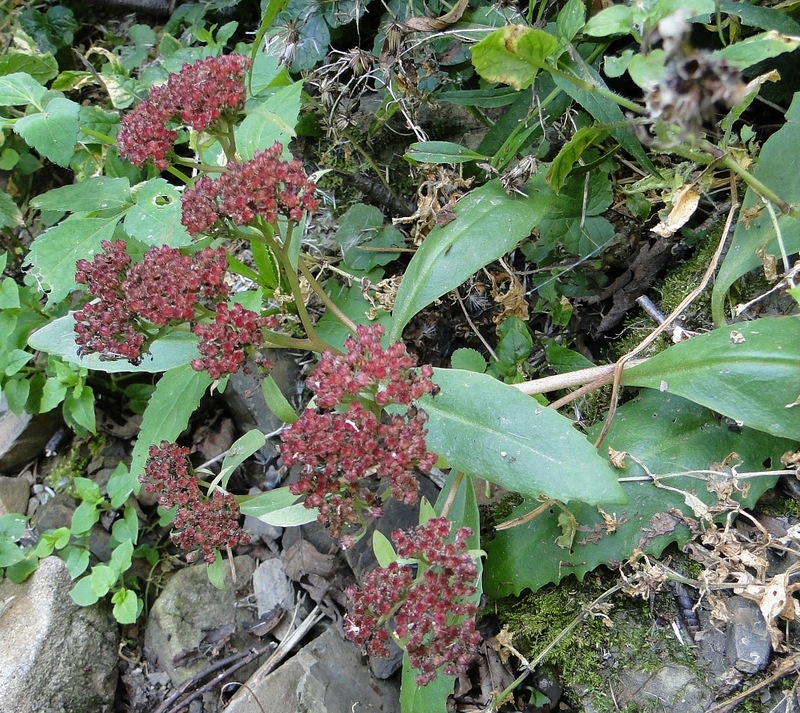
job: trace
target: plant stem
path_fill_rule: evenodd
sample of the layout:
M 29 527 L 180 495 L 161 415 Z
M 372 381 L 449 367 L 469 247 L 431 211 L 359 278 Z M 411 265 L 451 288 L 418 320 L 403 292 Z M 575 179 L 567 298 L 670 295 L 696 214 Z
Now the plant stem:
M 612 101 L 621 107 L 629 110 L 639 115 L 644 114 L 644 109 L 637 103 L 625 98 L 606 88 L 585 80 L 571 73 L 544 64 L 542 67 L 552 74 L 568 81 L 587 92 L 595 94 Z
M 80 130 L 83 133 L 96 139 L 97 139 L 103 143 L 110 145 L 114 145 L 117 141 L 115 139 L 109 136 L 93 130 L 88 128 L 89 127 L 82 126 Z
M 173 158 L 174 163 L 190 168 L 209 173 L 225 173 L 229 172 L 227 168 L 220 166 L 213 166 L 211 165 L 193 161 L 179 156 Z
M 300 272 L 304 276 L 315 293 L 320 299 L 329 311 L 341 321 L 351 332 L 356 333 L 356 325 L 330 298 L 308 268 L 302 256 L 301 255 L 298 265 Z

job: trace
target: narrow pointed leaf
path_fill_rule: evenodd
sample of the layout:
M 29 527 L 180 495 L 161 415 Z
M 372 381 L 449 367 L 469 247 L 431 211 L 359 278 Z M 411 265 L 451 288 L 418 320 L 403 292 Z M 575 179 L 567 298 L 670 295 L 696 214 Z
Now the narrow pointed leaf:
M 570 420 L 541 405 L 533 399 L 485 374 L 458 370 L 436 369 L 434 380 L 442 389 L 435 398 L 425 397 L 420 403 L 429 416 L 426 442 L 429 449 L 446 458 L 452 468 L 493 482 L 509 490 L 533 497 L 544 496 L 565 502 L 576 500 L 594 504 L 625 502 L 625 496 L 617 481 L 617 473 L 583 436 L 574 429 Z
M 478 270 L 513 249 L 547 214 L 551 197 L 531 189 L 528 197 L 507 194 L 498 181 L 492 181 L 467 194 L 455 207 L 456 219 L 444 227 L 433 229 L 409 263 L 396 298 L 389 337 L 393 340 L 399 339 L 405 326 L 413 316 L 426 306 L 462 283 Z

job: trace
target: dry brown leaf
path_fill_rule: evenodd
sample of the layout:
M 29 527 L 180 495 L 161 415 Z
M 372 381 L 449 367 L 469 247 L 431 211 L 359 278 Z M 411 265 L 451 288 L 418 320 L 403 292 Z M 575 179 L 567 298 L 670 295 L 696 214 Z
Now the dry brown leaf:
M 458 3 L 447 13 L 437 18 L 431 17 L 411 17 L 402 24 L 404 32 L 437 32 L 460 20 L 468 4 L 468 0 L 458 0 Z
M 692 216 L 695 212 L 699 204 L 700 198 L 700 193 L 693 184 L 680 189 L 673 197 L 672 204 L 672 208 L 667 218 L 650 230 L 663 238 L 668 238 L 675 234 Z
M 617 469 L 626 469 L 628 465 L 624 462 L 629 455 L 627 451 L 617 451 L 610 447 L 608 449 L 610 464 Z

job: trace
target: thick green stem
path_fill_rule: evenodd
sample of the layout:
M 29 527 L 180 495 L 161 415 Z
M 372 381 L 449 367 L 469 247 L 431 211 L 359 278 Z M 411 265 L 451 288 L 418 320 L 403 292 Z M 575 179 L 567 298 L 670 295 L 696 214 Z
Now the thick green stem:
M 621 107 L 629 110 L 639 115 L 644 114 L 644 109 L 637 103 L 625 98 L 606 88 L 580 78 L 570 73 L 548 66 L 543 67 L 552 74 L 568 81 L 587 92 L 596 94 L 612 101 Z

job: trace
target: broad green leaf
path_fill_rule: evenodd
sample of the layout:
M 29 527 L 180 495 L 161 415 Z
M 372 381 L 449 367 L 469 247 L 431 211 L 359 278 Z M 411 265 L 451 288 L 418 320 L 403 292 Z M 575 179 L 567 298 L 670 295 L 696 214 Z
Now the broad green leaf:
M 740 69 L 745 69 L 759 62 L 777 56 L 786 52 L 791 52 L 800 46 L 800 37 L 784 36 L 772 30 L 737 42 L 713 53 L 712 58 L 726 60 Z
M 99 485 L 91 479 L 81 477 L 73 478 L 73 484 L 77 496 L 80 500 L 94 504 L 101 502 L 103 498 L 101 494 Z
M 397 561 L 398 557 L 390 540 L 381 532 L 376 528 L 373 533 L 372 542 L 373 551 L 378 563 L 381 568 L 386 568 L 393 562 Z
M 70 313 L 57 319 L 30 335 L 27 343 L 34 349 L 58 356 L 70 363 L 79 365 L 88 369 L 109 373 L 130 372 L 141 372 L 154 373 L 163 372 L 188 363 L 199 355 L 197 348 L 198 339 L 191 333 L 174 331 L 157 340 L 151 345 L 149 355 L 145 355 L 142 362 L 135 366 L 125 359 L 103 361 L 97 354 L 78 355 L 78 348 L 75 342 L 74 325 L 74 313 Z
M 643 363 L 624 372 L 623 384 L 634 386 L 642 386 L 678 395 L 714 410 L 749 427 L 780 437 L 797 438 L 800 433 L 800 407 L 794 405 L 800 396 L 800 317 L 770 317 L 721 328 L 675 345 Z
M 69 392 L 64 399 L 63 414 L 68 425 L 80 433 L 80 427 L 91 433 L 96 433 L 95 401 L 93 391 L 89 386 L 84 385 L 79 390 L 76 388 Z
M 295 410 L 283 394 L 272 376 L 269 375 L 261 381 L 262 392 L 267 406 L 274 415 L 286 423 L 290 424 L 296 422 L 299 418 Z
M 130 182 L 125 178 L 111 178 L 102 176 L 90 178 L 82 182 L 51 190 L 37 196 L 31 200 L 31 205 L 41 211 L 88 212 L 104 210 L 119 210 L 129 205 L 131 201 Z
M 86 571 L 89 565 L 90 559 L 90 553 L 87 547 L 82 547 L 74 546 L 65 550 L 66 559 L 65 563 L 70 576 L 75 579 Z
M 273 290 L 279 286 L 280 274 L 277 260 L 270 250 L 264 243 L 259 240 L 252 240 L 250 244 L 254 262 L 258 270 L 253 280 L 266 287 Z
M 13 50 L 7 50 L 0 58 L 0 75 L 9 75 L 13 73 L 24 73 L 29 75 L 38 82 L 44 84 L 58 74 L 58 65 L 56 59 L 50 54 L 34 54 Z
M 724 303 L 727 292 L 736 280 L 763 263 L 758 253 L 780 256 L 775 227 L 768 211 L 758 196 L 752 189 L 748 188 L 730 247 L 720 268 L 712 292 L 712 312 L 715 322 L 720 325 L 725 323 Z M 794 169 L 792 161 L 786 158 L 793 156 L 800 141 L 800 93 L 796 93 L 786 114 L 786 124 L 764 143 L 753 173 L 756 178 L 773 190 L 784 200 L 791 204 L 800 204 L 800 173 Z M 800 221 L 780 214 L 776 208 L 777 220 L 787 252 L 791 254 L 800 250 Z
M 122 575 L 130 568 L 134 545 L 133 540 L 127 539 L 116 546 L 112 552 L 109 562 L 109 566 L 116 572 Z
M 613 35 L 618 35 L 629 34 L 633 31 L 633 10 L 630 6 L 619 4 L 605 8 L 590 18 L 582 30 L 584 34 L 594 37 L 605 37 Z
M 125 230 L 132 237 L 150 246 L 167 245 L 173 247 L 179 247 L 191 244 L 192 240 L 181 221 L 181 195 L 175 186 L 170 184 L 164 178 L 155 178 L 134 188 L 136 203 L 129 210 L 124 221 Z
M 74 279 L 76 262 L 81 258 L 89 259 L 101 250 L 101 242 L 112 240 L 120 215 L 109 218 L 89 218 L 82 215 L 74 215 L 49 229 L 35 239 L 24 264 L 32 266 L 30 273 L 42 286 L 49 287 L 48 303 L 53 304 L 61 301 L 78 286 Z
M 445 458 L 453 469 L 491 481 L 509 490 L 533 497 L 545 496 L 566 502 L 574 500 L 595 504 L 624 502 L 624 494 L 617 482 L 617 475 L 605 458 L 601 457 L 589 442 L 573 428 L 572 422 L 551 409 L 543 407 L 533 399 L 487 375 L 458 370 L 436 369 L 434 379 L 442 391 L 434 398 L 426 397 L 419 402 L 429 416 L 426 444 L 430 450 Z
M 150 446 L 155 445 L 164 440 L 174 442 L 186 427 L 190 417 L 197 408 L 204 393 L 213 382 L 206 372 L 196 372 L 187 364 L 166 371 L 159 381 L 143 415 L 140 432 L 133 451 L 130 472 L 137 478 L 143 471 Z
M 32 105 L 39 109 L 43 109 L 40 103 L 47 92 L 46 88 L 27 73 L 17 72 L 4 76 L 0 76 L 0 106 L 15 106 Z
M 2 355 L 2 363 L 5 364 L 3 373 L 7 376 L 12 376 L 19 372 L 34 356 L 33 353 L 18 349 L 14 349 L 7 353 Z
M 124 588 L 120 588 L 112 597 L 113 608 L 112 612 L 116 621 L 121 624 L 133 624 L 137 619 L 140 607 L 140 601 L 135 593 L 131 590 Z
M 429 163 L 438 164 L 442 163 L 455 164 L 464 163 L 475 160 L 487 160 L 491 158 L 478 153 L 458 144 L 445 141 L 429 141 L 410 144 L 409 150 L 403 155 L 406 160 L 418 163 Z
M 119 573 L 108 565 L 100 564 L 93 567 L 89 577 L 92 590 L 98 597 L 104 596 L 116 583 L 119 578 Z
M 403 247 L 405 243 L 404 237 L 400 231 L 392 226 L 384 224 L 384 216 L 378 208 L 361 203 L 355 203 L 339 220 L 339 226 L 335 235 L 335 239 L 342 249 L 345 264 L 351 271 L 368 272 L 378 265 L 385 265 L 397 258 L 398 254 L 390 249 Z M 385 253 L 377 250 L 381 248 L 389 248 Z
M 19 292 L 20 292 L 19 285 L 10 277 L 5 277 L 0 284 L 0 309 L 17 309 L 20 307 Z
M 238 149 L 243 161 L 250 160 L 256 152 L 270 147 L 276 142 L 282 143 L 285 149 L 291 138 L 295 136 L 294 128 L 299 114 L 302 89 L 302 82 L 298 81 L 290 85 L 279 89 L 267 99 L 247 105 L 245 118 L 235 130 L 235 135 Z
M 79 132 L 79 115 L 80 105 L 73 101 L 62 97 L 56 97 L 49 101 L 43 112 L 25 115 L 14 124 L 14 131 L 42 156 L 61 167 L 67 167 L 73 155 Z
M 604 507 L 608 521 L 597 508 L 581 504 L 569 505 L 568 510 L 576 520 L 577 532 L 571 548 L 559 547 L 555 541 L 563 532 L 557 521 L 563 510 L 553 507 L 527 523 L 505 530 L 497 531 L 492 539 L 482 543 L 488 555 L 483 587 L 493 599 L 517 594 L 526 589 L 536 590 L 572 574 L 580 580 L 599 565 L 625 560 L 638 548 L 657 557 L 672 541 L 683 545 L 692 535 L 680 518 L 668 513 L 677 510 L 693 518 L 682 494 L 656 487 L 649 479 L 639 481 L 621 483 L 629 503 L 625 506 Z M 737 469 L 741 473 L 764 470 L 764 463 L 780 468 L 779 458 L 793 443 L 746 428 L 738 432 L 731 430 L 714 415 L 702 407 L 673 395 L 644 390 L 639 398 L 620 406 L 604 445 L 619 451 L 627 451 L 647 466 L 651 474 L 671 476 L 659 482 L 690 493 L 709 505 L 717 503 L 717 497 L 706 488 L 706 473 L 671 477 L 676 473 L 712 469 L 712 464 L 724 462 L 731 453 L 736 453 L 741 463 Z M 742 480 L 750 487 L 746 498 L 736 497 L 747 507 L 752 507 L 764 491 L 775 484 L 777 477 L 768 476 Z M 520 517 L 542 503 L 529 499 L 511 513 L 509 520 Z M 616 471 L 619 477 L 645 476 L 643 469 L 631 462 L 627 469 Z
M 451 357 L 451 368 L 470 371 L 478 373 L 485 373 L 487 366 L 486 359 L 476 350 L 469 348 L 459 348 L 454 351 Z
M 80 606 L 90 606 L 96 603 L 99 599 L 98 595 L 93 590 L 90 576 L 86 576 L 77 582 L 70 591 L 70 595 L 75 603 Z
M 70 528 L 74 535 L 78 535 L 88 533 L 99 520 L 100 512 L 95 504 L 87 501 L 84 501 L 77 507 L 72 516 Z
M 0 568 L 9 567 L 22 561 L 25 557 L 23 550 L 14 543 L 0 538 Z
M 556 21 L 557 35 L 562 44 L 569 44 L 581 30 L 585 24 L 586 10 L 582 0 L 570 0 L 562 8 L 559 13 Z
M 479 269 L 514 249 L 549 212 L 551 198 L 539 191 L 530 190 L 528 197 L 507 194 L 498 180 L 494 180 L 472 191 L 459 201 L 455 208 L 456 219 L 444 227 L 434 228 L 414 255 L 407 268 L 395 301 L 389 338 L 393 341 L 399 339 L 405 326 L 415 314 L 435 300 L 461 284 Z
M 112 536 L 115 541 L 122 543 L 129 540 L 133 544 L 138 540 L 139 525 L 136 510 L 130 505 L 125 507 L 124 516 L 118 519 L 113 523 L 112 530 Z
M 18 416 L 22 416 L 30 393 L 31 381 L 23 376 L 22 377 L 8 380 L 3 387 L 3 393 L 6 399 L 9 409 Z
M 480 76 L 489 81 L 506 83 L 518 90 L 529 88 L 539 71 L 547 66 L 547 60 L 556 61 L 558 53 L 558 40 L 543 30 L 517 25 L 509 25 L 494 31 L 471 48 L 473 65 Z
M 294 527 L 313 522 L 317 520 L 319 513 L 316 508 L 307 508 L 301 503 L 297 503 L 259 516 L 258 519 L 268 524 L 278 527 Z
M 586 149 L 602 140 L 608 133 L 606 129 L 594 126 L 580 128 L 561 149 L 553 161 L 546 175 L 546 180 L 556 194 L 560 193 L 573 167 Z
M 134 490 L 138 483 L 137 476 L 129 471 L 127 465 L 123 462 L 119 462 L 111 475 L 106 486 L 106 491 L 111 501 L 112 508 L 119 509 L 124 504 L 128 497 Z

